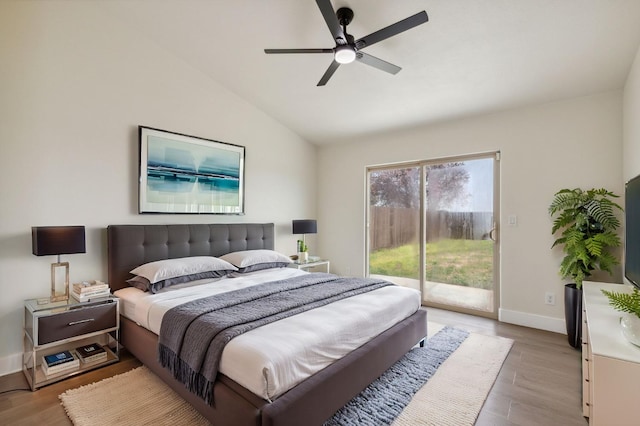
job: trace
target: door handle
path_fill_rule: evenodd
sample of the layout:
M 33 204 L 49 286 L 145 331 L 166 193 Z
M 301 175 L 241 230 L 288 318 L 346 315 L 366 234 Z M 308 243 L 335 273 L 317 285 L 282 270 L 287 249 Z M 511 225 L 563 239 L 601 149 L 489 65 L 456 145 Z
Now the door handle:
M 495 237 L 497 230 L 497 229 L 494 223 L 494 225 L 493 228 L 490 230 L 488 235 L 490 240 L 491 239 L 494 242 L 496 242 L 496 238 Z

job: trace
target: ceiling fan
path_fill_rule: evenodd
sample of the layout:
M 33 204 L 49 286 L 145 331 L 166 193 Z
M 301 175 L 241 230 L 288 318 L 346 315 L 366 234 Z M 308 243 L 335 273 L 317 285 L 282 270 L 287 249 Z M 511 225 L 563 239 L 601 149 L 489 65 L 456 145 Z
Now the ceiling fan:
M 334 59 L 316 86 L 324 86 L 332 76 L 340 65 L 350 63 L 355 60 L 383 71 L 393 74 L 397 73 L 402 69 L 395 65 L 363 52 L 361 50 L 376 43 L 403 32 L 428 21 L 428 14 L 423 11 L 370 34 L 357 40 L 351 35 L 347 33 L 347 27 L 354 17 L 354 13 L 350 8 L 344 7 L 340 8 L 335 13 L 330 0 L 315 0 L 336 43 L 335 48 L 277 49 L 265 49 L 265 54 L 312 53 L 334 53 Z

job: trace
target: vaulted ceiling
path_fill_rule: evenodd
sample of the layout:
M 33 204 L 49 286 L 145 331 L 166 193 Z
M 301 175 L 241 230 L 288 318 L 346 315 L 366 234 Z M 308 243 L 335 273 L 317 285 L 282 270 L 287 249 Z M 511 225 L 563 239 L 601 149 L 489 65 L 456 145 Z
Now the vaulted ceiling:
M 264 48 L 333 48 L 333 40 L 315 0 L 116 0 L 105 3 L 110 12 L 166 49 L 279 121 L 309 141 L 317 144 L 330 143 L 375 132 L 409 127 L 622 88 L 640 43 L 640 0 L 333 0 L 334 10 L 347 5 L 356 14 L 347 31 L 357 39 L 423 10 L 429 15 L 429 22 L 371 46 L 362 51 L 402 67 L 398 74 L 391 75 L 358 62 L 341 66 L 325 87 L 315 86 L 333 59 L 331 54 L 265 55 Z

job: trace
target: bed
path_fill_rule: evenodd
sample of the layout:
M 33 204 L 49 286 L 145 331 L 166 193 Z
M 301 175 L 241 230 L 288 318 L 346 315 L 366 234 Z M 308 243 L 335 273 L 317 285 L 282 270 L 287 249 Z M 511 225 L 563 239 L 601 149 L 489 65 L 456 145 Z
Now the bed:
M 126 317 L 121 317 L 121 344 L 215 425 L 240 425 L 279 426 L 309 424 L 321 424 L 426 336 L 426 311 L 419 309 L 334 362 L 273 399 L 261 397 L 221 372 L 213 387 L 214 405 L 210 405 L 191 393 L 158 362 L 158 335 L 142 326 L 136 321 Z M 274 250 L 274 224 L 252 224 L 141 225 L 109 225 L 108 230 L 108 274 L 111 287 L 114 292 L 129 286 L 125 281 L 131 277 L 130 271 L 137 266 L 153 261 L 194 256 L 220 256 L 228 253 L 247 250 Z

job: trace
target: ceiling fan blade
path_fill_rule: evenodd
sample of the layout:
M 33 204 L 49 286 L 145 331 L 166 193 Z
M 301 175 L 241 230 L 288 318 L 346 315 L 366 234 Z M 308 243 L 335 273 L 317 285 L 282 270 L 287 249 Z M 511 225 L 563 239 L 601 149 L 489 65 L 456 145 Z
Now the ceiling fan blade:
M 332 76 L 340 65 L 339 63 L 334 60 L 326 71 L 318 83 L 317 86 L 324 86 Z
M 359 39 L 355 43 L 357 49 L 361 49 L 403 32 L 428 21 L 428 16 L 425 10 L 414 15 L 404 19 L 384 28 Z
M 315 0 L 333 37 L 337 44 L 343 45 L 347 43 L 346 38 L 338 20 L 335 12 L 331 4 L 330 0 Z
M 264 49 L 266 54 L 280 54 L 301 53 L 334 53 L 333 49 L 309 48 L 305 49 Z
M 402 68 L 387 62 L 371 55 L 369 55 L 363 52 L 357 52 L 356 57 L 357 60 L 365 64 L 394 75 L 398 73 Z

